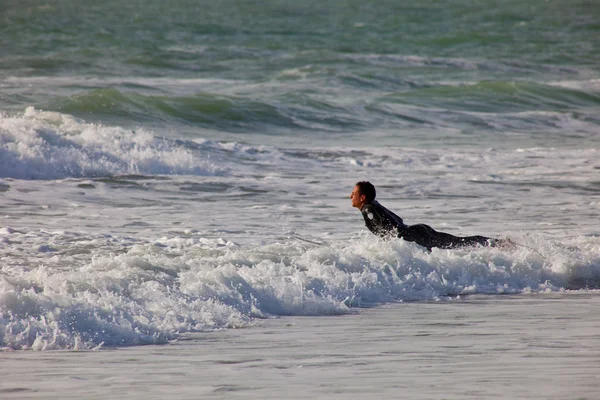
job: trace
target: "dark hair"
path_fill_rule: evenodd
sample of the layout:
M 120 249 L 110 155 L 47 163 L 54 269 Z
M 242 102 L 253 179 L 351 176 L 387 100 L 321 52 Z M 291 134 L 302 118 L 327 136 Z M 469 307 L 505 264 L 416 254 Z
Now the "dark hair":
M 361 181 L 356 183 L 356 186 L 358 186 L 360 191 L 360 195 L 365 195 L 366 199 L 367 202 L 371 202 L 375 199 L 376 195 L 376 192 L 375 188 L 370 182 L 366 181 Z

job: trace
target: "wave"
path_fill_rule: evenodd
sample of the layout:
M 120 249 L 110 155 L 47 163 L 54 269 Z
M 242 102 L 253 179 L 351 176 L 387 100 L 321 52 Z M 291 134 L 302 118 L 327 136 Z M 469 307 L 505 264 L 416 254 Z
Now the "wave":
M 283 147 L 247 144 L 233 141 L 219 141 L 196 138 L 184 139 L 161 137 L 143 128 L 132 129 L 88 123 L 63 113 L 42 111 L 29 107 L 22 115 L 0 117 L 0 178 L 31 180 L 47 180 L 71 178 L 104 179 L 135 177 L 155 177 L 159 175 L 177 175 L 260 178 L 275 174 L 279 176 L 307 176 L 323 170 L 343 171 L 350 166 L 380 168 L 390 171 L 407 168 L 424 168 L 428 170 L 447 155 L 447 150 L 423 149 L 404 147 L 379 147 L 349 148 L 341 146 L 311 147 Z M 547 142 L 550 133 L 556 132 L 557 140 L 567 137 L 584 137 L 591 132 L 595 134 L 596 123 L 569 113 L 541 112 L 534 111 L 500 114 L 463 113 L 474 119 L 486 119 L 488 126 L 495 129 L 517 131 L 525 127 L 531 130 L 525 133 L 531 136 L 534 127 L 543 126 L 547 128 L 539 138 Z M 547 159 L 558 159 L 564 164 L 563 156 L 577 160 L 594 157 L 595 149 L 554 152 L 532 148 L 534 153 Z M 470 165 L 474 156 L 473 151 L 452 152 L 452 159 Z M 521 166 L 520 156 L 515 160 L 512 151 L 497 154 L 503 162 Z M 550 162 L 545 175 L 557 173 Z M 417 107 L 410 111 L 416 116 L 419 111 Z M 535 165 L 536 172 L 543 166 Z M 526 164 L 530 171 L 534 165 Z M 419 185 L 416 181 L 410 185 Z
M 22 116 L 0 117 L 0 178 L 8 178 L 30 180 L 48 180 L 70 178 L 87 178 L 100 179 L 116 177 L 170 175 L 225 176 L 229 175 L 244 176 L 250 173 L 255 177 L 283 167 L 294 169 L 305 167 L 314 160 L 324 163 L 338 163 L 353 155 L 353 151 L 307 151 L 280 149 L 274 146 L 250 145 L 237 142 L 216 141 L 196 138 L 191 140 L 161 137 L 144 128 L 128 129 L 117 126 L 107 126 L 85 122 L 67 114 L 38 110 L 30 106 Z
M 168 121 L 175 119 L 187 123 L 219 129 L 242 129 L 254 121 L 268 121 L 275 125 L 293 125 L 292 121 L 279 114 L 276 108 L 264 103 L 231 96 L 207 94 L 200 94 L 183 97 L 149 96 L 133 92 L 121 92 L 115 89 L 96 89 L 78 95 L 60 100 L 57 109 L 68 114 L 122 117 L 138 120 L 153 120 Z
M 157 137 L 145 129 L 128 130 L 120 127 L 112 127 L 84 122 L 65 114 L 37 110 L 29 106 L 22 116 L 0 117 L 0 177 L 20 179 L 57 179 L 69 177 L 91 178 L 127 174 L 142 174 L 149 175 L 172 174 L 211 175 L 224 173 L 224 169 L 210 162 L 206 154 L 195 152 L 182 142 Z
M 38 110 L 29 106 L 23 115 L 0 117 L 0 178 L 8 178 L 30 180 L 46 180 L 70 178 L 109 178 L 113 177 L 171 175 L 221 176 L 233 174 L 244 176 L 250 173 L 262 175 L 280 167 L 295 169 L 305 167 L 314 160 L 324 163 L 338 163 L 353 155 L 353 151 L 335 150 L 330 152 L 322 150 L 308 151 L 279 149 L 273 146 L 249 145 L 236 142 L 215 141 L 195 138 L 190 140 L 160 137 L 143 128 L 127 129 L 117 126 L 107 126 L 85 122 L 67 114 Z
M 118 120 L 127 125 L 132 123 L 173 125 L 178 123 L 196 130 L 242 135 L 257 133 L 265 135 L 292 136 L 296 133 L 323 136 L 338 135 L 351 136 L 355 133 L 374 130 L 388 131 L 391 136 L 396 129 L 440 129 L 470 127 L 479 131 L 513 131 L 533 133 L 555 128 L 558 135 L 563 131 L 565 118 L 573 121 L 574 128 L 586 135 L 595 132 L 598 121 L 593 111 L 600 105 L 600 93 L 587 86 L 579 88 L 523 81 L 495 81 L 422 84 L 401 79 L 390 84 L 390 79 L 377 76 L 362 76 L 345 73 L 338 76 L 346 96 L 358 96 L 348 87 L 357 84 L 365 90 L 370 84 L 394 87 L 396 91 L 382 96 L 378 95 L 361 103 L 344 101 L 344 95 L 337 99 L 321 95 L 315 96 L 305 89 L 292 92 L 296 85 L 270 88 L 267 84 L 245 86 L 238 95 L 202 93 L 176 97 L 149 95 L 112 89 L 96 89 L 71 97 L 60 99 L 51 109 L 81 117 L 112 121 Z M 517 112 L 523 116 L 528 113 L 557 113 L 566 115 L 559 120 L 530 117 L 511 119 Z M 272 93 L 264 96 L 252 93 L 269 89 Z
M 292 80 L 282 80 L 281 76 L 259 82 L 176 79 L 142 79 L 94 81 L 83 87 L 77 79 L 64 78 L 60 86 L 75 84 L 80 93 L 71 96 L 55 97 L 41 105 L 45 109 L 93 121 L 128 127 L 139 125 L 219 138 L 224 135 L 235 140 L 265 136 L 288 142 L 299 136 L 331 143 L 339 138 L 354 141 L 364 132 L 390 137 L 408 135 L 412 138 L 428 136 L 431 131 L 443 130 L 453 135 L 468 130 L 483 134 L 518 131 L 533 136 L 551 129 L 556 135 L 567 134 L 571 126 L 584 135 L 595 134 L 599 122 L 595 111 L 600 105 L 600 93 L 587 80 L 583 84 L 501 80 L 479 81 L 447 80 L 440 74 L 439 79 L 420 80 L 410 75 L 367 70 L 360 72 L 350 67 L 328 72 L 326 67 L 308 67 L 286 72 L 297 77 Z M 408 57 L 376 56 L 364 58 L 375 63 L 428 63 L 436 68 L 456 68 L 455 63 L 469 69 L 468 60 L 442 60 Z M 531 113 L 552 113 L 564 116 L 549 119 L 533 117 Z M 45 78 L 38 82 L 31 79 L 33 85 L 47 85 Z M 14 78 L 10 84 L 29 82 Z M 93 85 L 109 85 L 109 88 L 97 89 Z M 479 63 L 472 68 L 484 68 Z
M 343 109 L 327 102 L 313 99 L 309 96 L 297 93 L 283 93 L 273 98 L 254 95 L 238 95 L 210 93 L 199 93 L 183 96 L 149 95 L 129 91 L 125 92 L 110 88 L 92 90 L 70 97 L 59 99 L 50 108 L 57 111 L 81 117 L 121 119 L 148 122 L 158 121 L 168 123 L 176 122 L 200 128 L 230 132 L 246 132 L 250 131 L 269 132 L 280 132 L 281 128 L 296 130 L 309 130 L 313 129 L 337 131 L 361 124 L 359 120 Z
M 597 253 L 598 237 L 581 237 L 562 244 L 530 238 L 525 242 L 539 250 L 522 247 L 511 250 L 487 248 L 469 248 L 451 251 L 434 249 L 430 254 L 412 243 L 360 237 L 319 246 L 283 238 L 273 244 L 244 247 L 223 239 L 206 239 L 192 232 L 184 237 L 167 237 L 150 241 L 106 235 L 92 236 L 71 232 L 22 232 L 4 227 L 0 232 L 0 249 L 18 241 L 21 248 L 5 254 L 0 281 L 0 347 L 39 350 L 162 343 L 187 333 L 248 326 L 254 319 L 275 316 L 345 314 L 356 308 L 391 301 L 428 301 L 472 294 L 511 294 L 600 288 L 600 260 Z M 27 266 L 21 260 L 22 256 L 29 258 Z

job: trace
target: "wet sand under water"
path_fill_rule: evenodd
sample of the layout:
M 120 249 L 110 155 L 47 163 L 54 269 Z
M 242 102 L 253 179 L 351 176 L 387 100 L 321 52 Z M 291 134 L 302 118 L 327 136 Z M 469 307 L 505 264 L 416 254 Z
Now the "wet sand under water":
M 408 399 L 597 399 L 600 387 L 600 312 L 600 293 L 592 291 L 505 296 L 472 296 L 437 302 L 396 303 L 361 309 L 354 314 L 342 316 L 286 317 L 258 321 L 254 327 L 195 334 L 165 345 L 112 348 L 92 351 L 0 352 L 0 398 L 5 399 L 218 399 L 222 398 L 365 399 L 397 398 Z

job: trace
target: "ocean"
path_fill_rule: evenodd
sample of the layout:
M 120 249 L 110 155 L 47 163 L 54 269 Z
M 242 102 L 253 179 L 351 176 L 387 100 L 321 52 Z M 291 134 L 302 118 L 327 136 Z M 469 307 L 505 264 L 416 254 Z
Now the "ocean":
M 334 0 L 330 1 L 251 0 L 137 0 L 92 4 L 71 0 L 4 0 L 0 6 L 0 371 L 1 399 L 224 398 L 596 399 L 600 383 L 600 317 L 594 310 L 600 298 L 600 5 L 595 0 L 463 0 L 441 1 Z M 515 248 L 426 249 L 402 239 L 383 240 L 371 234 L 348 198 L 357 180 L 374 183 L 379 201 L 411 224 L 423 223 L 458 236 L 481 235 L 514 240 Z

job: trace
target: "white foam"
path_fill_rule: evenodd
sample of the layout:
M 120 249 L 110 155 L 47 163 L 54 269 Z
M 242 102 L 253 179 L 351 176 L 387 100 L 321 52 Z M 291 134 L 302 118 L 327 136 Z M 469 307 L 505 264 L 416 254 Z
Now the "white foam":
M 68 115 L 55 112 L 45 112 L 28 107 L 22 116 L 11 117 L 5 116 L 0 117 L 0 177 L 8 177 L 20 179 L 56 179 L 68 177 L 93 177 L 126 174 L 147 174 L 152 175 L 173 174 L 211 175 L 221 173 L 223 169 L 209 162 L 207 157 L 194 153 L 179 142 L 157 137 L 145 129 L 131 130 L 82 122 Z
M 525 293 L 535 291 L 556 291 L 593 285 L 600 276 L 599 237 L 584 237 L 575 239 L 566 244 L 522 238 L 527 245 L 537 245 L 539 252 L 524 247 L 508 250 L 489 248 L 425 251 L 414 244 L 398 240 L 385 242 L 371 236 L 319 246 L 293 240 L 256 246 L 241 246 L 224 239 L 208 239 L 198 235 L 191 237 L 164 237 L 158 240 L 143 240 L 105 235 L 92 236 L 68 231 L 56 232 L 35 231 L 20 233 L 12 231 L 10 240 L 19 243 L 18 247 L 0 243 L 0 255 L 3 259 L 0 280 L 0 347 L 37 350 L 159 343 L 176 338 L 182 333 L 246 326 L 255 318 L 284 315 L 324 315 L 346 313 L 358 306 L 389 301 L 439 300 L 449 296 L 479 293 Z M 43 246 L 51 248 L 51 252 L 30 251 Z

